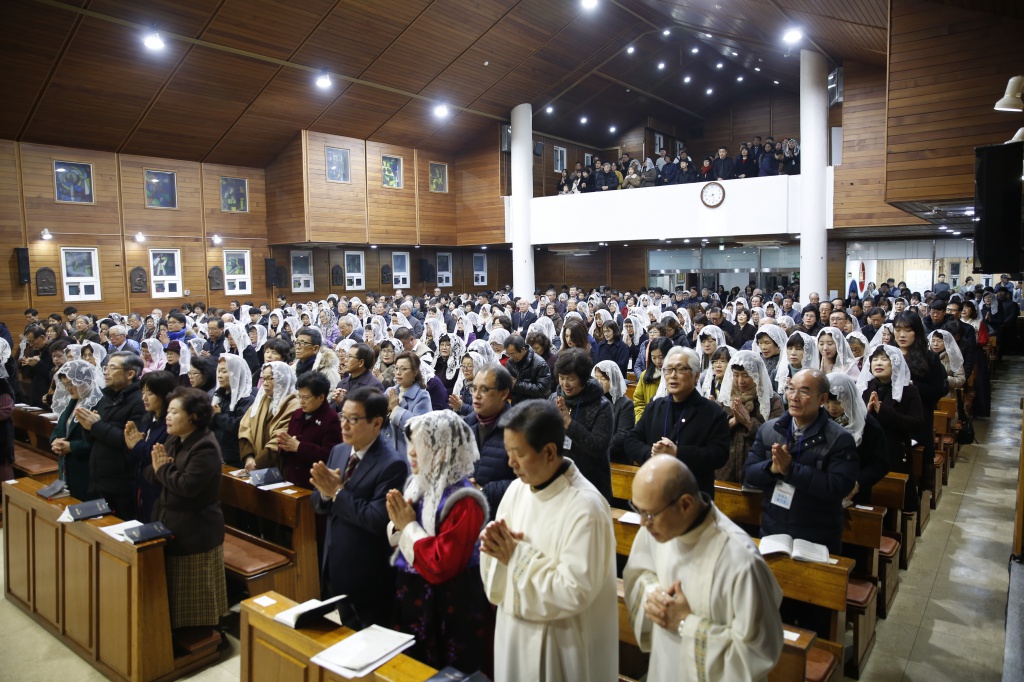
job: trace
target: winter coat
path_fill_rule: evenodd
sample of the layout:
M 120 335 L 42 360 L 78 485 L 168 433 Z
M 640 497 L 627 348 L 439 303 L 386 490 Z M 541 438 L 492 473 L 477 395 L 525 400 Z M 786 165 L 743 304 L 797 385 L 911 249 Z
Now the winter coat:
M 775 158 L 773 153 L 771 154 L 765 154 L 760 158 L 759 167 L 759 176 L 779 176 L 779 163 Z
M 623 377 L 627 376 L 630 356 L 630 351 L 628 346 L 620 339 L 611 343 L 603 340 L 597 344 L 596 355 L 596 362 L 607 360 L 614 362 L 619 366 Z
M 241 467 L 242 463 L 239 454 L 239 427 L 243 417 L 253 403 L 253 396 L 240 396 L 236 402 L 234 410 L 230 410 L 230 391 L 218 388 L 214 395 L 220 398 L 220 412 L 213 415 L 210 428 L 217 439 L 225 463 L 234 466 Z
M 517 477 L 509 465 L 507 452 L 504 443 L 504 430 L 497 426 L 497 422 L 512 407 L 506 404 L 491 430 L 484 429 L 475 412 L 471 412 L 464 420 L 473 432 L 481 456 L 474 465 L 473 480 L 482 490 L 487 498 L 493 516 L 507 488 Z
M 867 414 L 861 444 L 857 446 L 859 468 L 857 476 L 858 492 L 853 498 L 854 503 L 868 505 L 872 504 L 872 487 L 888 474 L 890 470 L 889 455 L 885 432 L 880 423 L 873 414 Z
M 134 491 L 136 476 L 134 463 L 128 460 L 125 455 L 127 449 L 124 437 L 124 429 L 128 421 L 139 421 L 145 414 L 139 383 L 135 381 L 119 393 L 107 388 L 103 390 L 103 396 L 93 409 L 100 415 L 100 420 L 93 424 L 86 437 L 92 444 L 90 463 L 90 479 L 91 493 L 100 496 L 107 493 L 123 495 Z
M 546 399 L 551 393 L 553 380 L 550 367 L 546 361 L 535 353 L 532 348 L 527 348 L 525 357 L 518 363 L 511 360 L 506 364 L 506 368 L 512 375 L 515 381 L 510 398 L 513 405 L 528 399 Z
M 609 500 L 611 499 L 611 478 L 608 448 L 612 434 L 612 411 L 610 402 L 604 397 L 604 389 L 596 379 L 590 378 L 579 397 L 576 405 L 568 405 L 571 420 L 567 429 L 563 454 L 574 462 L 586 479 L 591 483 Z M 557 392 L 550 397 L 550 402 L 555 402 L 557 397 L 566 398 L 560 387 Z
M 872 377 L 862 395 L 863 402 L 868 403 L 872 392 L 878 393 L 881 404 L 878 412 L 868 414 L 875 418 L 883 430 L 890 470 L 909 475 L 910 479 L 905 491 L 905 511 L 913 512 L 918 510 L 919 501 L 917 490 L 919 483 L 920 472 L 913 471 L 912 440 L 918 440 L 917 436 L 926 426 L 930 431 L 932 424 L 931 420 L 926 421 L 925 414 L 920 395 L 915 385 L 904 386 L 900 402 L 896 402 L 892 397 L 891 385 L 882 383 Z
M 697 172 L 689 164 L 684 171 L 680 166 L 677 176 L 677 184 L 689 184 L 697 181 Z
M 658 182 L 659 185 L 670 185 L 677 184 L 677 180 L 679 168 L 679 164 L 672 162 L 667 162 L 661 169 Z
M 300 408 L 292 414 L 288 426 L 288 435 L 298 438 L 299 442 L 297 452 L 281 451 L 281 472 L 285 479 L 301 487 L 313 490 L 309 472 L 315 462 L 326 462 L 332 449 L 342 441 L 341 429 L 339 417 L 328 400 L 324 400 L 321 406 L 307 417 L 306 413 Z
M 723 159 L 717 157 L 712 161 L 713 177 L 717 180 L 728 180 L 735 178 L 735 163 L 732 158 L 727 157 Z
M 758 177 L 759 173 L 759 165 L 756 159 L 751 156 L 745 158 L 737 157 L 734 162 L 734 171 L 735 177 L 739 178 L 741 175 L 747 178 Z
M 754 407 L 750 414 L 751 426 L 747 428 L 738 423 L 730 428 L 730 448 L 728 462 L 715 472 L 715 479 L 735 483 L 743 483 L 743 472 L 747 457 L 752 447 L 759 429 L 766 421 L 760 410 L 758 402 L 755 397 Z M 770 397 L 770 404 L 769 419 L 775 419 L 782 416 L 783 408 L 782 399 L 773 393 Z M 730 404 L 722 407 L 728 419 L 732 419 L 735 414 Z

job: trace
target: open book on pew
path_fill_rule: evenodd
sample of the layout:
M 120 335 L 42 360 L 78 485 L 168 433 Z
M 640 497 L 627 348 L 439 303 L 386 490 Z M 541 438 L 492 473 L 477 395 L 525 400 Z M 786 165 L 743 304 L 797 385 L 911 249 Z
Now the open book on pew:
M 346 598 L 346 595 L 340 595 L 323 601 L 316 599 L 311 599 L 298 605 L 285 610 L 275 615 L 274 620 L 295 629 L 305 627 L 317 619 L 334 611 L 339 607 L 338 602 Z
M 36 491 L 36 494 L 48 500 L 52 500 L 71 496 L 64 480 L 58 479 Z
M 787 534 L 777 534 L 761 537 L 760 542 L 760 551 L 762 555 L 766 555 L 781 553 L 786 555 L 795 560 L 819 563 L 830 563 L 829 552 L 825 545 L 795 538 Z

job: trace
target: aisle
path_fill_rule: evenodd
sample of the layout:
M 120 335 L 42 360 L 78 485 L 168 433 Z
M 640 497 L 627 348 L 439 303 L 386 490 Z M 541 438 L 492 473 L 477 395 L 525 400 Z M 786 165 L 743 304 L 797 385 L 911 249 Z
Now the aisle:
M 878 621 L 876 644 L 861 682 L 935 682 L 1001 679 L 1008 575 L 1007 566 L 1011 545 L 1021 427 L 1020 401 L 1024 384 L 1024 357 L 1008 357 L 994 385 L 991 419 L 974 422 L 978 443 L 961 449 L 961 457 L 951 474 L 938 509 L 932 512 L 930 524 L 919 539 L 909 571 L 901 571 L 901 586 L 889 618 Z

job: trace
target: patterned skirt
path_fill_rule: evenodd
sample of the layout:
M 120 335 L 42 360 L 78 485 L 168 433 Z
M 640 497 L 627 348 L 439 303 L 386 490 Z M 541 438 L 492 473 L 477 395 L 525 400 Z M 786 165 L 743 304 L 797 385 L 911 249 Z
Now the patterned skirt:
M 215 626 L 228 611 L 223 546 L 219 546 L 206 552 L 188 555 L 167 555 L 166 560 L 170 615 L 172 629 L 184 627 Z
M 448 582 L 438 585 L 431 585 L 419 575 L 402 571 L 398 571 L 395 630 L 415 635 L 416 643 L 406 653 L 417 660 L 438 669 L 450 666 L 467 673 L 482 670 L 489 673 L 492 665 L 490 655 L 493 649 L 493 618 L 491 608 L 484 594 L 478 567 L 473 565 Z

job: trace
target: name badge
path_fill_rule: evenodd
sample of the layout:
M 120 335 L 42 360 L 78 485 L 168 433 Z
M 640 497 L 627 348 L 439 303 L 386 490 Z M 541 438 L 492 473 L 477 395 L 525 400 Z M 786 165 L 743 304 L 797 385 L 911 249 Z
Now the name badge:
M 572 440 L 569 436 L 565 436 L 563 444 L 563 449 L 567 451 L 571 450 L 572 446 Z
M 772 504 L 779 506 L 785 509 L 790 509 L 795 491 L 795 486 L 778 480 L 771 500 Z

